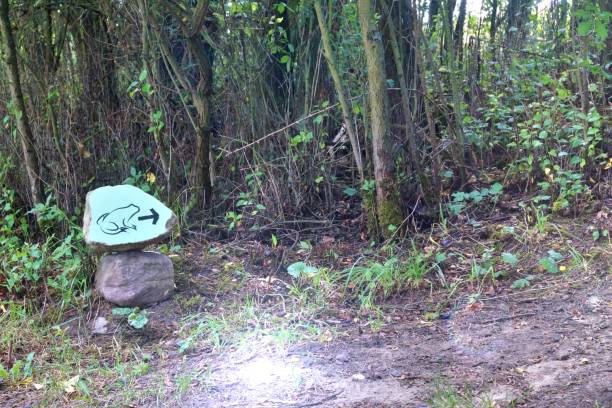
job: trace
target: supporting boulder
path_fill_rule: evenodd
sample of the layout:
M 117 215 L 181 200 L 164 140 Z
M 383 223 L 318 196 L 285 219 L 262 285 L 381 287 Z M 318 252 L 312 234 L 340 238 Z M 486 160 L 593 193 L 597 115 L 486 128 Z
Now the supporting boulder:
M 134 250 L 120 253 L 110 254 L 103 256 L 98 267 L 95 279 L 95 286 L 99 293 L 108 301 L 120 306 L 144 306 L 159 302 L 168 298 L 172 295 L 174 288 L 174 269 L 171 260 L 165 255 L 155 252 Z

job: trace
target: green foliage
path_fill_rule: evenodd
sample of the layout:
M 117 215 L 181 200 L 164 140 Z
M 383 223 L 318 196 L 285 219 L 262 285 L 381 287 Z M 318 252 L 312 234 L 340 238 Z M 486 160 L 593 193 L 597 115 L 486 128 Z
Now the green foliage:
M 11 190 L 3 189 L 0 198 L 0 244 L 4 251 L 0 252 L 0 284 L 12 295 L 35 293 L 43 280 L 52 293 L 59 296 L 62 307 L 74 301 L 78 293 L 85 294 L 87 282 L 86 271 L 88 257 L 83 242 L 82 232 L 76 217 L 70 218 L 49 197 L 46 202 L 37 204 L 30 213 L 36 216 L 40 227 L 47 238 L 40 242 L 32 242 L 27 214 L 14 207 L 15 197 Z M 56 234 L 63 234 L 60 239 Z
M 156 176 L 151 172 L 145 172 L 138 170 L 134 166 L 130 166 L 130 175 L 125 179 L 124 179 L 122 184 L 133 185 L 150 194 L 154 194 L 154 188 L 156 180 Z
M 140 73 L 138 79 L 130 83 L 127 89 L 129 96 L 133 98 L 139 93 L 147 97 L 152 96 L 154 92 L 151 84 L 147 80 L 148 76 L 148 72 L 145 68 Z
M 136 329 L 141 329 L 145 327 L 149 320 L 148 317 L 148 312 L 137 307 L 133 308 L 127 307 L 121 308 L 112 308 L 112 314 L 118 316 L 127 316 L 128 324 L 132 327 Z
M 357 299 L 363 308 L 372 308 L 380 301 L 411 286 L 418 287 L 423 281 L 431 266 L 424 254 L 415 250 L 411 255 L 404 260 L 392 257 L 383 262 L 372 261 L 362 265 L 355 266 L 340 273 L 340 279 L 344 281 L 346 295 L 351 299 Z
M 526 277 L 515 280 L 511 286 L 512 289 L 522 289 L 527 287 L 530 286 L 531 282 L 535 277 L 536 276 L 530 275 L 526 276 Z
M 452 201 L 448 204 L 448 208 L 453 215 L 457 215 L 459 214 L 471 205 L 480 205 L 487 203 L 495 204 L 499 199 L 503 191 L 503 186 L 499 183 L 495 183 L 488 188 L 484 188 L 480 190 L 474 190 L 468 193 L 459 191 L 452 194 Z
M 233 211 L 228 211 L 225 215 L 225 221 L 228 222 L 228 230 L 232 230 L 240 226 L 243 215 Z
M 26 356 L 25 361 L 19 360 L 15 361 L 10 369 L 6 369 L 0 362 L 0 379 L 7 381 L 11 385 L 18 385 L 21 383 L 25 383 L 32 378 L 32 366 L 35 353 L 31 352 Z
M 548 256 L 543 257 L 539 259 L 538 264 L 546 271 L 554 274 L 559 273 L 560 270 L 557 262 L 565 258 L 563 257 L 564 256 L 553 250 L 548 250 Z
M 318 268 L 311 266 L 307 265 L 303 262 L 297 262 L 288 266 L 287 269 L 288 274 L 292 276 L 293 278 L 297 279 L 305 277 L 312 276 L 318 272 Z
M 506 252 L 505 252 L 501 254 L 501 257 L 502 261 L 512 266 L 514 266 L 518 263 L 518 259 L 514 254 Z

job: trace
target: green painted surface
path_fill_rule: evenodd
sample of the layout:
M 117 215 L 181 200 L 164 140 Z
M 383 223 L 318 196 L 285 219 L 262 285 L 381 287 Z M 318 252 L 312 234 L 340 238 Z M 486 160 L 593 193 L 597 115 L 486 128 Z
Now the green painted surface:
M 101 187 L 92 191 L 87 195 L 87 210 L 85 224 L 86 242 L 91 243 L 97 243 L 110 246 L 149 241 L 168 233 L 167 224 L 170 219 L 175 217 L 173 212 L 156 198 L 133 186 L 127 185 Z

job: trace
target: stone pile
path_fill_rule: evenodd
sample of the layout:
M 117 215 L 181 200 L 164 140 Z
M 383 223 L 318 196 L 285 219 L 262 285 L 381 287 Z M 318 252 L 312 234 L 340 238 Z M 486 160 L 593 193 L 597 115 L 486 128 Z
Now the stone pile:
M 120 306 L 144 306 L 159 302 L 170 297 L 174 289 L 174 270 L 172 262 L 167 256 L 157 252 L 143 251 L 145 247 L 159 242 L 170 235 L 177 222 L 177 218 L 171 210 L 154 197 L 135 187 L 127 185 L 102 187 L 87 193 L 83 227 L 85 242 L 94 251 L 103 254 L 97 269 L 95 280 L 96 290 L 108 301 Z

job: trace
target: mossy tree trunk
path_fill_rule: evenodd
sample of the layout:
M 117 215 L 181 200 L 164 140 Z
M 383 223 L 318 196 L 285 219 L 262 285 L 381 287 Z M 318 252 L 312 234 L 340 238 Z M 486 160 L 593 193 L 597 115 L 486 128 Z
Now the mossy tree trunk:
M 392 152 L 392 142 L 388 127 L 388 106 L 385 81 L 385 72 L 384 55 L 381 31 L 374 19 L 374 12 L 372 0 L 358 0 L 358 9 L 361 32 L 366 58 L 368 85 L 368 95 L 371 121 L 372 145 L 372 157 L 376 190 L 376 210 L 378 227 L 383 236 L 387 238 L 394 234 L 394 229 L 401 225 L 403 220 L 395 174 L 394 158 Z

